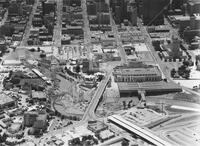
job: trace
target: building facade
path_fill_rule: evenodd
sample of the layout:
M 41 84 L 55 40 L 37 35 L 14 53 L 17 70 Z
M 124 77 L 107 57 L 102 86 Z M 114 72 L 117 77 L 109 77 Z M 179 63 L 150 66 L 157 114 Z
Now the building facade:
M 159 67 L 153 67 L 141 68 L 137 68 L 121 67 L 116 67 L 115 69 L 114 67 L 114 71 L 113 74 L 115 82 L 139 82 L 154 81 L 158 81 L 162 80 L 162 75 L 159 69 L 157 68 Z

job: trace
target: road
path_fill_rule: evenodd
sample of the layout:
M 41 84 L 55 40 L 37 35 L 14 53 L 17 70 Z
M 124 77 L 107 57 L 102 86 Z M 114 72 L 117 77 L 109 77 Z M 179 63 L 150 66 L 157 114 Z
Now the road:
M 193 114 L 189 113 L 191 114 L 186 114 L 175 119 L 174 119 L 162 124 L 162 126 L 156 129 L 156 131 L 159 135 L 161 137 L 173 143 L 173 145 L 183 145 L 181 146 L 190 145 L 199 146 L 200 142 L 199 141 L 200 136 L 198 132 L 199 132 L 199 120 L 200 114 L 198 113 Z
M 118 28 L 113 18 L 111 10 L 110 11 L 110 18 L 112 30 L 114 34 L 117 45 L 117 48 L 120 54 L 121 59 L 121 63 L 123 64 L 127 64 L 127 56 L 125 51 L 123 47 L 122 41 L 120 37 L 120 35 L 118 31 Z
M 107 85 L 108 82 L 111 76 L 111 72 L 109 73 L 108 74 L 103 81 L 101 81 L 91 101 L 90 102 L 89 106 L 88 106 L 82 119 L 82 121 L 86 121 L 92 118 L 93 120 L 97 120 L 94 118 L 96 118 L 95 111 L 98 104 Z
M 56 19 L 57 17 L 56 21 L 56 25 L 54 27 L 53 38 L 54 46 L 58 48 L 62 47 L 61 46 L 61 42 L 62 34 L 61 35 L 62 31 L 62 15 L 63 11 L 62 10 L 63 4 L 63 0 L 56 0 L 57 4 L 56 13 Z
M 90 30 L 88 17 L 87 10 L 86 0 L 82 0 L 81 3 L 82 10 L 83 12 L 84 28 L 83 27 L 84 33 L 84 46 L 86 50 L 87 54 L 87 58 L 91 59 L 91 54 L 90 56 L 91 52 L 92 45 L 91 40 L 91 34 Z
M 21 40 L 20 46 L 26 46 L 27 44 L 28 39 L 30 34 L 30 30 L 32 25 L 32 20 L 34 16 L 34 14 L 36 11 L 37 7 L 39 3 L 39 0 L 36 0 L 36 1 L 33 6 L 32 11 L 29 17 L 29 21 L 27 23 L 24 34 L 23 35 L 22 42 Z

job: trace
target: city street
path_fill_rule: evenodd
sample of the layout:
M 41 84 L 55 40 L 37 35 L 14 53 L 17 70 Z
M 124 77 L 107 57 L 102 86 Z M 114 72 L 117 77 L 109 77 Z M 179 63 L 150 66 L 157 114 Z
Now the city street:
M 30 14 L 28 22 L 26 25 L 26 26 L 22 40 L 20 44 L 20 46 L 26 46 L 27 44 L 28 38 L 29 40 L 30 30 L 32 26 L 32 20 L 34 16 L 34 14 L 36 11 L 37 7 L 39 3 L 39 0 L 37 0 L 34 4 L 32 10 L 31 14 Z
M 123 64 L 127 64 L 127 58 L 126 53 L 123 47 L 121 38 L 120 37 L 118 30 L 117 25 L 116 25 L 111 12 L 110 10 L 110 18 L 112 30 L 114 32 L 115 40 L 116 38 L 117 48 L 120 54 L 121 59 L 121 63 Z
M 61 43 L 62 33 L 61 35 L 62 29 L 62 14 L 63 0 L 56 0 L 57 4 L 56 2 L 57 6 L 56 11 L 56 21 L 54 27 L 53 39 L 54 45 L 55 47 L 59 48 L 61 47 Z

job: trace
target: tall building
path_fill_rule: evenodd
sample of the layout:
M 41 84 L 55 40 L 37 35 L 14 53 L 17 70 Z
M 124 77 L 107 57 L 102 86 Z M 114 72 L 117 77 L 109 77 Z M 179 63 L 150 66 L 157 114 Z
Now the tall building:
M 97 13 L 97 6 L 95 2 L 93 1 L 87 1 L 87 11 L 88 15 L 96 15 Z
M 136 26 L 137 24 L 137 5 L 135 0 L 130 0 L 127 5 L 127 11 L 129 19 L 133 26 Z
M 189 2 L 188 0 L 187 6 L 187 10 L 189 15 L 192 16 L 193 14 L 200 13 L 200 1 L 198 0 L 190 0 Z
M 143 0 L 143 21 L 144 25 L 163 25 L 164 23 L 164 14 L 165 8 L 166 10 L 169 4 L 169 0 Z
M 26 4 L 31 5 L 33 5 L 35 2 L 35 0 L 26 0 Z
M 15 1 L 11 1 L 10 6 L 8 8 L 8 15 L 11 16 L 15 16 L 20 15 L 20 12 L 22 8 L 20 7 L 22 7 L 20 3 L 18 3 Z
M 114 15 L 115 22 L 118 24 L 123 22 L 126 19 L 130 21 L 133 25 L 136 25 L 137 23 L 137 4 L 135 0 L 111 0 L 110 2 L 110 6 Z
M 55 13 L 56 5 L 56 4 L 55 0 L 46 0 L 48 1 L 43 1 L 42 4 L 43 15 L 48 14 L 52 13 L 51 12 Z

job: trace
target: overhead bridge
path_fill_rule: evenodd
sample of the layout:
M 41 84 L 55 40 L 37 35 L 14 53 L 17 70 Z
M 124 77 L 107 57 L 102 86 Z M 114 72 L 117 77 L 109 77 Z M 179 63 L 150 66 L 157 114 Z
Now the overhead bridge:
M 118 115 L 115 115 L 108 117 L 108 120 L 113 123 L 132 133 L 137 135 L 149 142 L 157 146 L 173 146 L 170 143 L 162 139 L 156 135 L 152 133 L 151 132 L 144 129 L 126 120 L 120 116 Z

